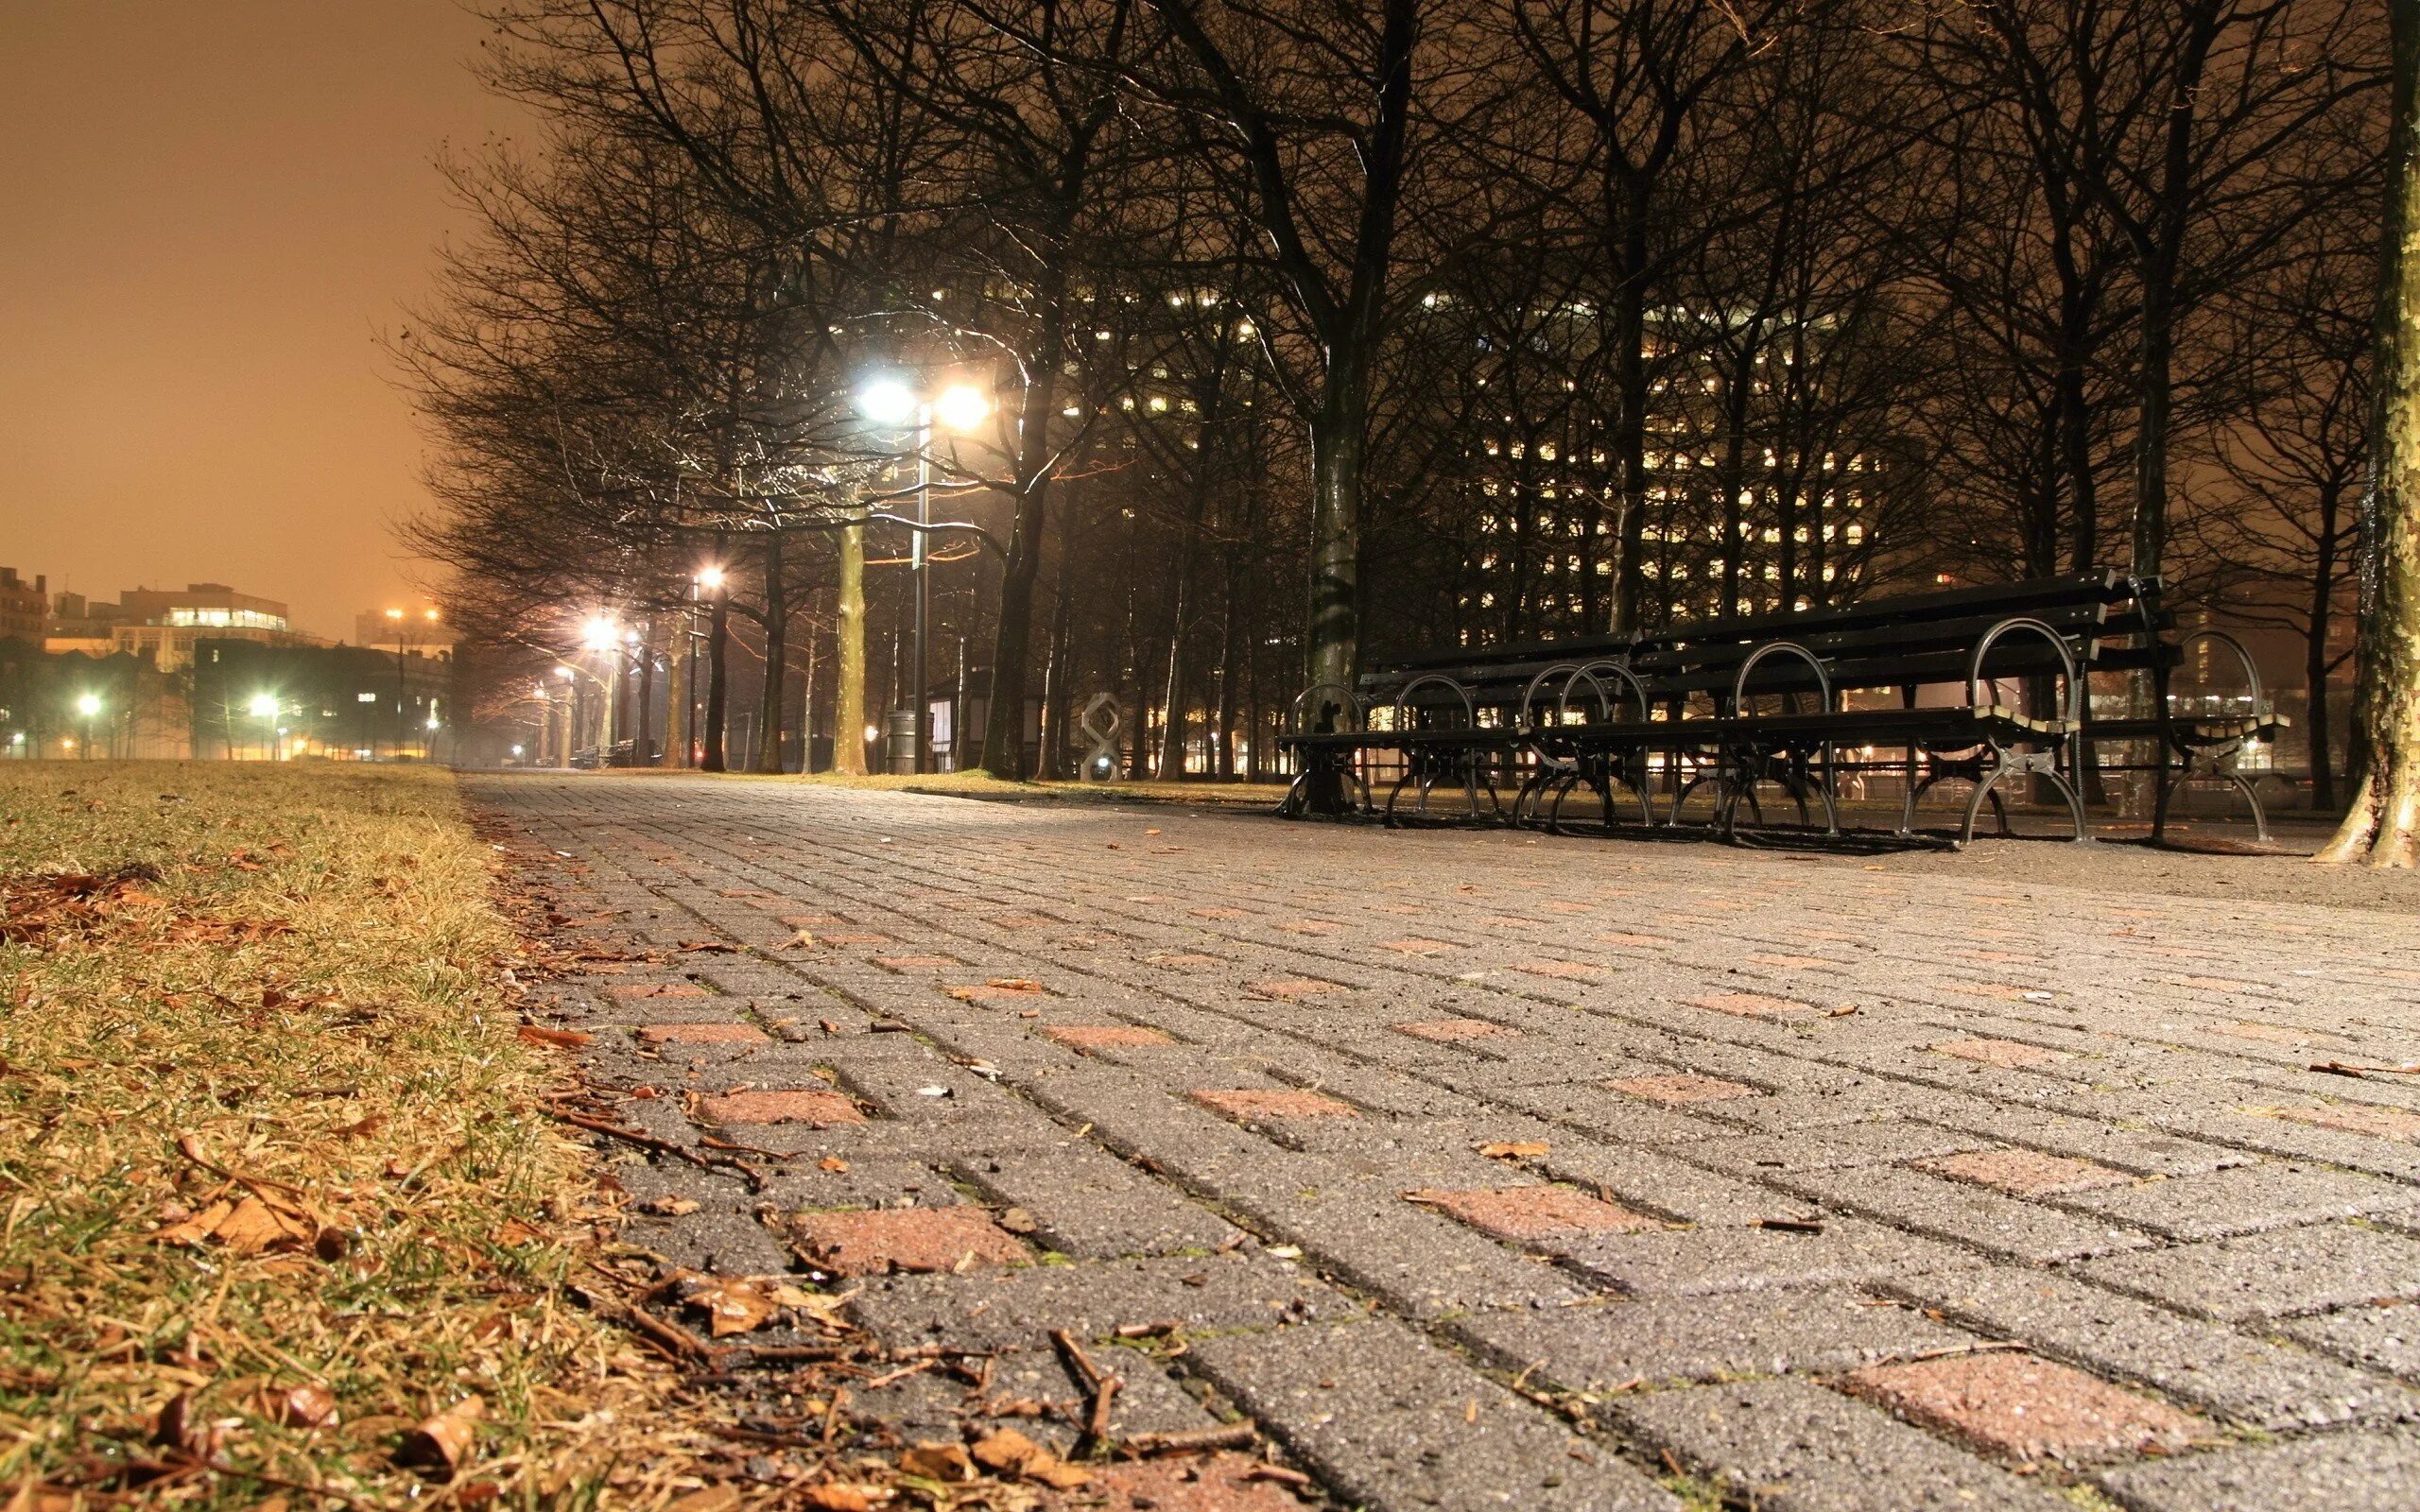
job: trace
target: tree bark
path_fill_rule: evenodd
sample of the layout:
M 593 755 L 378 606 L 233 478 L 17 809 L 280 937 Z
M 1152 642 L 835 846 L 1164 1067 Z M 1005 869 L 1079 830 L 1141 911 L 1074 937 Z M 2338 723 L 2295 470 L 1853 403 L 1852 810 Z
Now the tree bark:
M 864 589 L 864 526 L 860 523 L 840 530 L 838 544 L 838 584 L 836 599 L 837 679 L 833 740 L 835 772 L 861 776 L 867 771 L 865 730 L 867 720 L 867 632 Z
M 2316 858 L 2324 863 L 2365 859 L 2381 868 L 2420 866 L 2420 174 L 2414 161 L 2420 131 L 2420 0 L 2391 0 L 2393 109 L 2377 308 L 2370 475 L 2362 506 L 2366 556 L 2355 719 L 2367 749 L 2352 804 L 2337 834 Z
M 727 587 L 717 591 L 711 610 L 708 642 L 708 679 L 701 768 L 711 773 L 727 771 L 726 735 L 728 717 L 728 693 L 727 673 L 729 632 Z
M 764 613 L 765 651 L 763 685 L 753 770 L 776 774 L 783 770 L 782 736 L 786 713 L 787 603 L 782 532 L 777 528 L 766 534 L 764 551 Z

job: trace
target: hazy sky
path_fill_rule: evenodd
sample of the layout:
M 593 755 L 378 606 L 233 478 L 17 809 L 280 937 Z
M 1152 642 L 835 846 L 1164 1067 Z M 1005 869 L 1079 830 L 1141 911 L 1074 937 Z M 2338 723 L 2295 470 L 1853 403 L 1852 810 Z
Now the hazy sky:
M 213 580 L 290 603 L 299 627 L 349 639 L 354 611 L 401 602 L 416 574 L 395 546 L 390 522 L 419 506 L 420 438 L 373 338 L 428 288 L 433 249 L 458 222 L 429 163 L 443 143 L 470 146 L 513 128 L 509 108 L 483 95 L 467 71 L 486 28 L 451 0 L 0 0 L 0 563 L 100 598 L 125 588 Z

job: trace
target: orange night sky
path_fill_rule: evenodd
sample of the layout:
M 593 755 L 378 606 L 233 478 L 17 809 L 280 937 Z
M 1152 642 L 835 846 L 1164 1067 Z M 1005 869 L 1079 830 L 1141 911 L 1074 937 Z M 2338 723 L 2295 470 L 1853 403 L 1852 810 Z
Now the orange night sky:
M 102 599 L 124 588 L 214 580 L 290 603 L 298 628 L 350 639 L 354 611 L 400 601 L 417 576 L 394 544 L 390 523 L 421 506 L 419 434 L 374 343 L 428 287 L 433 248 L 460 224 L 430 163 L 439 150 L 511 131 L 513 112 L 483 94 L 468 71 L 487 28 L 452 0 L 0 0 L 0 563 Z

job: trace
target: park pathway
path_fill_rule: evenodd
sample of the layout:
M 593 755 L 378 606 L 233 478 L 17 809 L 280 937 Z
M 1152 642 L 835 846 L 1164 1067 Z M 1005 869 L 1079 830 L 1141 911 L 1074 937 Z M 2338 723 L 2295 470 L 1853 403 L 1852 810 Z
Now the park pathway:
M 662 954 L 561 982 L 551 1022 L 596 1037 L 579 1053 L 622 1123 L 693 1150 L 708 1138 L 780 1153 L 755 1192 L 736 1177 L 615 1147 L 638 1214 L 627 1236 L 680 1265 L 732 1276 L 811 1269 L 862 1285 L 852 1313 L 896 1357 L 981 1360 L 980 1387 L 926 1368 L 852 1403 L 905 1440 L 959 1440 L 971 1402 L 1083 1403 L 1056 1329 L 1118 1375 L 1108 1436 L 1186 1434 L 1245 1417 L 1335 1506 L 1827 1509 L 2406 1509 L 2420 1494 L 2420 1076 L 2311 1070 L 2420 1063 L 2420 917 L 2287 903 L 2139 894 L 1719 848 L 1302 825 L 1164 806 L 999 803 L 740 781 L 586 776 L 472 779 L 473 801 L 517 832 L 565 929 Z M 1292 1483 L 1231 1454 L 1120 1471 L 1066 1503 L 1253 1512 L 1295 1506 Z M 1062 1407 L 1018 1425 L 1065 1449 L 1085 1413 Z

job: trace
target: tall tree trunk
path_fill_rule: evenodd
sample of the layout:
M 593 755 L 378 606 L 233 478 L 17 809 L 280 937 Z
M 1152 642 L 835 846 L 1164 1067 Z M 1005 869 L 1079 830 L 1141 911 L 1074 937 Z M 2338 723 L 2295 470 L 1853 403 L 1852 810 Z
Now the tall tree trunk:
M 1647 240 L 1645 192 L 1641 187 L 1625 196 L 1615 257 L 1616 463 L 1620 482 L 1615 598 L 1611 628 L 1620 632 L 1639 626 L 1644 594 L 1643 542 L 1649 488 L 1645 466 L 1645 438 L 1650 397 L 1646 365 Z
M 2420 0 L 2388 0 L 2392 45 L 2393 112 L 2377 307 L 2370 476 L 2362 504 L 2366 556 L 2355 719 L 2366 749 L 2354 799 L 2338 833 L 2316 859 L 2331 863 L 2365 857 L 2373 866 L 2405 868 L 2420 865 Z
M 1066 775 L 1063 761 L 1067 746 L 1066 725 L 1070 713 L 1071 693 L 1067 686 L 1070 674 L 1072 605 L 1069 579 L 1075 509 L 1078 496 L 1072 481 L 1059 509 L 1056 535 L 1057 576 L 1043 692 L 1037 777 L 1051 780 Z
M 1181 781 L 1184 775 L 1192 692 L 1187 625 L 1195 613 L 1195 580 L 1201 526 L 1206 510 L 1209 489 L 1206 461 L 1196 468 L 1190 483 L 1186 522 L 1178 547 L 1166 687 L 1166 708 L 1157 772 L 1163 781 Z
M 708 641 L 708 679 L 701 768 L 711 773 L 727 771 L 726 740 L 728 714 L 728 650 L 729 644 L 728 587 L 717 589 L 710 614 Z
M 1236 606 L 1236 553 L 1232 543 L 1223 550 L 1222 606 L 1218 700 L 1215 713 L 1216 748 L 1215 776 L 1221 781 L 1232 781 L 1236 773 L 1234 757 L 1236 668 L 1241 624 Z
M 1330 350 L 1320 412 L 1311 426 L 1314 472 L 1309 550 L 1307 682 L 1352 688 L 1357 669 L 1359 531 L 1368 414 L 1367 352 L 1357 344 Z
M 2168 455 L 2172 402 L 2172 364 L 2174 312 L 2174 271 L 2168 258 L 2154 255 L 2143 268 L 2138 388 L 2138 431 L 2136 440 L 2136 490 L 2132 545 L 2132 573 L 2148 580 L 2161 576 L 2168 527 Z
M 1024 736 L 1034 589 L 1042 554 L 1053 462 L 1050 437 L 1065 328 L 1066 272 L 1058 252 L 1045 266 L 1037 301 L 1041 313 L 1019 423 L 1015 475 L 1019 489 L 1003 573 L 981 765 L 988 774 L 1008 781 L 1023 781 L 1029 775 Z
M 766 533 L 764 552 L 764 674 L 753 770 L 776 774 L 783 770 L 783 738 L 787 674 L 786 639 L 788 610 L 782 532 L 778 528 Z
M 2327 642 L 2333 628 L 2333 593 L 2342 493 L 2333 482 L 2323 489 L 2306 638 L 2307 742 L 2311 771 L 2314 811 L 2332 812 L 2337 802 L 2334 764 L 2330 746 Z
M 867 771 L 865 730 L 867 723 L 867 634 L 864 586 L 864 526 L 860 523 L 839 531 L 836 615 L 837 682 L 833 729 L 834 770 L 841 774 L 861 775 Z

